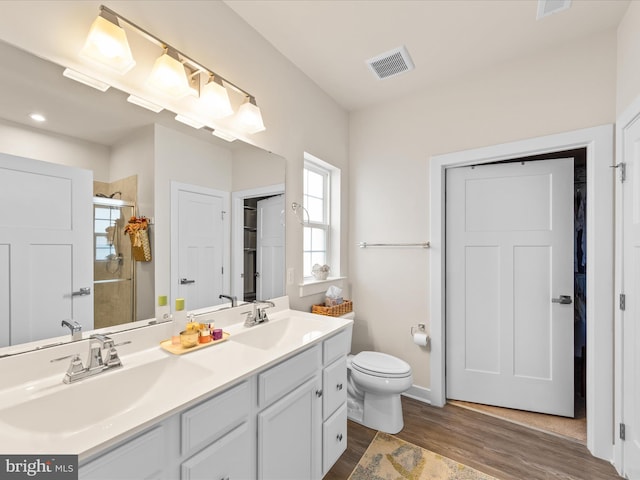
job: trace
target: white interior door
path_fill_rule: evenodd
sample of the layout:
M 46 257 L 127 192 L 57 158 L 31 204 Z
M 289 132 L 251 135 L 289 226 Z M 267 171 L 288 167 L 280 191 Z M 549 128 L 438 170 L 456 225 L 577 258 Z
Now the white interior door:
M 81 324 L 84 330 L 93 329 L 93 297 L 91 287 L 93 283 L 92 188 L 92 171 L 7 155 L 0 153 L 0 346 L 65 335 L 69 331 L 61 326 L 62 320 L 73 320 Z M 73 295 L 82 288 L 88 288 L 88 295 Z
M 192 310 L 214 305 L 220 303 L 219 295 L 224 292 L 224 238 L 226 230 L 224 216 L 224 193 L 197 187 L 192 189 L 186 186 L 177 189 L 177 218 L 175 224 L 178 230 L 171 235 L 177 240 L 177 250 L 178 264 L 172 271 L 172 282 L 177 288 L 174 298 L 185 298 L 185 310 Z
M 278 195 L 257 202 L 257 251 L 256 264 L 257 280 L 256 291 L 257 299 L 267 299 L 279 297 L 285 294 L 284 276 L 285 254 L 284 200 L 284 195 Z
M 496 164 L 448 169 L 446 175 L 446 383 L 447 398 L 572 417 L 574 413 L 573 344 L 573 304 L 560 302 L 573 300 L 573 158 L 528 162 Z
M 622 364 L 622 404 L 621 421 L 625 426 L 626 439 L 622 442 L 623 472 L 630 479 L 640 478 L 640 314 L 640 146 L 640 118 L 636 118 L 634 122 L 624 130 L 623 145 L 626 180 L 621 184 L 622 192 L 623 245 L 621 264 L 623 281 L 622 290 L 625 295 L 625 309 L 621 312 Z

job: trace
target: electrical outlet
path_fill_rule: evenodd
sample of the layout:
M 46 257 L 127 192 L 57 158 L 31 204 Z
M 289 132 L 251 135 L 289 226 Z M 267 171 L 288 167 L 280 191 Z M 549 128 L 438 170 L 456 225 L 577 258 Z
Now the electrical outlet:
M 294 269 L 292 268 L 288 268 L 287 271 L 287 284 L 289 285 L 293 285 L 294 283 Z

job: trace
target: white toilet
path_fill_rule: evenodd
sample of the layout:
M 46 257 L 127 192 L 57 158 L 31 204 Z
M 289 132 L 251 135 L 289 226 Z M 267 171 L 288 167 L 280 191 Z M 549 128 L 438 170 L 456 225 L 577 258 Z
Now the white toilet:
M 404 426 L 400 395 L 411 387 L 413 382 L 411 366 L 403 360 L 387 354 L 369 351 L 365 351 L 354 355 L 349 355 L 347 359 L 348 373 L 348 418 L 365 426 L 391 434 L 399 433 Z

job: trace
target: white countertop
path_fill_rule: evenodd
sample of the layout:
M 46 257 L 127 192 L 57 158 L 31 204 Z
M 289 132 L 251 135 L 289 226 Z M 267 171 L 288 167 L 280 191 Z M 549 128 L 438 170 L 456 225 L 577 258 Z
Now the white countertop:
M 0 393 L 0 454 L 76 454 L 82 460 L 228 387 L 350 326 L 353 320 L 316 315 L 289 309 L 287 296 L 276 301 L 276 307 L 268 310 L 270 328 L 277 327 L 277 322 L 289 322 L 296 327 L 286 340 L 275 342 L 266 349 L 239 342 L 242 335 L 264 327 L 260 325 L 248 328 L 243 326 L 245 306 L 211 313 L 198 318 L 216 322 L 216 326 L 231 334 L 228 341 L 181 355 L 174 355 L 159 348 L 159 342 L 167 337 L 171 325 L 157 325 L 111 335 L 117 344 L 130 339 L 132 343 L 118 348 L 124 366 L 69 385 L 61 382 L 70 360 L 50 361 L 77 352 L 85 362 L 89 351 L 88 341 L 0 359 L 1 377 L 6 381 Z

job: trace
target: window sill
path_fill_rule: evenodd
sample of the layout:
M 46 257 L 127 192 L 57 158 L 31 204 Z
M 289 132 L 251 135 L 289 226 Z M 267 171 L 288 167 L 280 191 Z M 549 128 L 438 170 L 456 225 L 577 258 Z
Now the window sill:
M 330 284 L 337 283 L 342 289 L 342 284 L 343 280 L 346 280 L 346 277 L 338 276 L 340 277 L 329 277 L 325 280 L 305 279 L 302 284 L 299 284 L 299 293 L 300 297 L 303 297 L 325 293 L 328 288 Z

